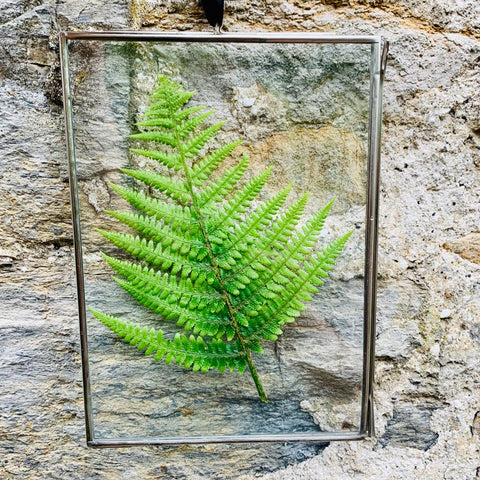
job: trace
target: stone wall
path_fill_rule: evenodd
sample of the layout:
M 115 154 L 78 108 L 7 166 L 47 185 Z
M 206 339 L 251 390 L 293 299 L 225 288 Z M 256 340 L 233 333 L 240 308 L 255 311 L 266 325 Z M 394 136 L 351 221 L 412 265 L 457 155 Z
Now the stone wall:
M 480 163 L 480 7 L 477 1 L 341 1 L 227 0 L 225 24 L 229 31 L 321 31 L 348 34 L 379 34 L 392 41 L 385 86 L 380 234 L 380 262 L 376 383 L 375 388 L 377 437 L 361 443 L 332 443 L 327 446 L 264 445 L 94 450 L 85 447 L 69 198 L 59 77 L 57 34 L 60 29 L 112 29 L 209 30 L 197 1 L 182 0 L 38 1 L 16 0 L 0 6 L 2 62 L 0 69 L 1 126 L 0 131 L 0 209 L 2 221 L 0 232 L 1 350 L 0 477 L 5 478 L 50 478 L 297 479 L 480 479 L 480 390 L 478 380 L 480 345 L 479 301 L 480 253 L 479 167 Z M 85 197 L 102 210 L 101 187 L 85 184 Z M 322 421 L 322 404 L 311 403 L 304 408 Z

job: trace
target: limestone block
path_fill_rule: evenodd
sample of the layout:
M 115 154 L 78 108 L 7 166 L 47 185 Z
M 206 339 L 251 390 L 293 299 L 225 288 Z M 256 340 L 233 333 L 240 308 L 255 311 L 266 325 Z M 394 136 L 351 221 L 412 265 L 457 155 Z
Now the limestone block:
M 480 232 L 473 232 L 461 238 L 445 244 L 444 243 L 444 247 L 458 254 L 463 258 L 470 261 L 475 263 L 480 264 Z

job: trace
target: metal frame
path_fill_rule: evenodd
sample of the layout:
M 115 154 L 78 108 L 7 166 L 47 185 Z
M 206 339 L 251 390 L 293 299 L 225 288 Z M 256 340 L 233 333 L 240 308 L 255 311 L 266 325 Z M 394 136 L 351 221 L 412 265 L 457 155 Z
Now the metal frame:
M 69 168 L 76 270 L 81 346 L 86 433 L 87 444 L 92 447 L 120 447 L 150 445 L 164 445 L 224 443 L 277 442 L 325 442 L 345 440 L 361 440 L 374 435 L 374 419 L 373 396 L 375 344 L 378 217 L 381 118 L 382 114 L 382 88 L 389 43 L 376 36 L 340 36 L 310 33 L 260 33 L 248 34 L 174 33 L 114 31 L 110 32 L 60 32 L 60 53 L 62 74 L 67 152 Z M 90 382 L 83 263 L 73 125 L 72 100 L 69 72 L 69 43 L 73 40 L 156 42 L 259 43 L 308 43 L 331 44 L 364 44 L 371 45 L 368 149 L 368 173 L 366 217 L 364 303 L 364 339 L 362 393 L 360 427 L 358 432 L 291 434 L 216 436 L 121 438 L 95 438 Z

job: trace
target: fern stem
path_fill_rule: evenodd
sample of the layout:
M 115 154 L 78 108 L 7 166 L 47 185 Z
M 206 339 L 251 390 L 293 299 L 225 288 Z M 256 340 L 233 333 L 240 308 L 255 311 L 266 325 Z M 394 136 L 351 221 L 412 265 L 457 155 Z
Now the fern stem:
M 249 370 L 255 385 L 260 398 L 263 402 L 268 403 L 268 399 L 265 392 L 258 373 L 253 361 L 250 350 L 246 345 L 246 342 L 241 334 L 239 326 L 236 320 L 232 305 L 228 296 L 228 291 L 227 293 L 225 289 L 224 295 L 225 301 L 227 305 L 230 317 L 234 326 L 237 337 L 243 349 Z M 220 281 L 222 286 L 224 286 L 220 276 Z
M 198 219 L 198 225 L 206 243 L 210 260 L 212 267 L 221 289 L 221 294 L 224 299 L 228 309 L 230 319 L 233 325 L 237 337 L 241 345 L 251 375 L 260 398 L 264 402 L 268 402 L 268 400 L 252 357 L 250 350 L 247 346 L 245 340 L 241 334 L 239 325 L 236 319 L 234 309 L 222 278 L 220 268 L 216 260 L 203 220 L 203 215 L 197 201 L 193 188 L 193 182 L 182 146 L 182 142 L 178 132 L 178 127 L 174 119 L 174 125 L 173 129 L 176 143 L 184 171 L 187 189 L 192 199 L 192 205 Z

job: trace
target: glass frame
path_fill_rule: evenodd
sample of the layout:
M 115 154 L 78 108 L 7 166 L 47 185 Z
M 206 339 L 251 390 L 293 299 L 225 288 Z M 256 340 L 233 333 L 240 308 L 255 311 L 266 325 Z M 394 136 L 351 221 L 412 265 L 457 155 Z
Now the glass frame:
M 376 315 L 376 295 L 379 185 L 380 167 L 380 145 L 382 106 L 382 88 L 389 43 L 376 36 L 340 36 L 310 33 L 262 33 L 238 34 L 133 32 L 124 31 L 120 32 L 60 32 L 60 53 L 62 74 L 67 154 L 69 172 L 77 286 L 77 295 L 79 315 L 86 435 L 87 445 L 93 447 L 121 447 L 151 445 L 166 445 L 257 442 L 326 442 L 342 440 L 361 440 L 374 435 L 374 418 L 373 395 Z M 366 44 L 371 46 L 367 165 L 367 193 L 366 216 L 363 332 L 363 358 L 360 426 L 358 431 L 284 434 L 214 435 L 132 438 L 99 438 L 95 436 L 90 380 L 84 276 L 80 219 L 73 124 L 72 95 L 69 71 L 69 45 L 72 40 L 155 42 L 270 43 Z

